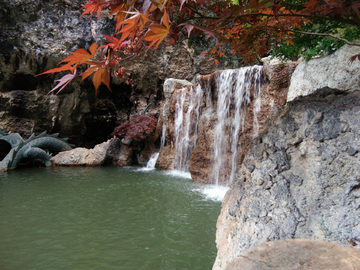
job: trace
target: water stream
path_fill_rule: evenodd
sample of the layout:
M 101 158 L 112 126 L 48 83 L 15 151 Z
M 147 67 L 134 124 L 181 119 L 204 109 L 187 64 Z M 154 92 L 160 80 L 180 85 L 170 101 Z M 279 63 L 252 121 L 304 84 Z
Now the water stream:
M 175 149 L 174 168 L 177 170 L 188 172 L 190 171 L 190 160 L 191 154 L 196 145 L 197 139 L 198 126 L 198 122 L 200 114 L 200 104 L 203 93 L 202 89 L 200 85 L 196 87 L 190 87 L 190 89 L 186 88 L 181 89 L 181 93 L 177 97 L 175 119 L 175 131 L 174 129 L 175 137 Z M 187 106 L 185 109 L 185 102 L 187 99 Z
M 166 125 L 167 124 L 163 123 L 162 130 L 161 140 L 161 144 L 160 147 L 159 152 L 156 152 L 153 154 L 152 155 L 147 163 L 146 167 L 142 169 L 145 170 L 154 170 L 155 168 L 156 163 L 158 159 L 160 153 L 162 149 L 165 145 L 165 139 Z
M 244 129 L 244 124 L 247 119 L 244 112 L 251 102 L 251 91 L 254 104 L 253 107 L 253 137 L 257 136 L 259 130 L 258 115 L 261 110 L 261 80 L 264 75 L 262 66 L 254 66 L 233 70 L 224 70 L 215 75 L 217 96 L 216 105 L 216 111 L 217 121 L 214 133 L 213 143 L 213 168 L 211 178 L 217 187 L 221 181 L 221 183 L 229 186 L 235 177 L 237 166 L 237 160 L 241 146 L 239 146 L 239 138 L 240 134 Z M 206 78 L 203 83 L 205 89 L 201 89 L 200 85 L 195 88 L 183 88 L 177 96 L 174 133 L 175 135 L 175 145 L 176 153 L 174 161 L 174 168 L 181 171 L 189 172 L 191 154 L 196 145 L 198 124 L 199 118 L 201 114 L 200 107 L 201 98 L 205 94 L 205 98 L 206 108 L 202 111 L 210 115 L 213 111 L 213 105 L 210 78 Z M 230 173 L 227 179 L 220 179 L 224 167 L 230 167 Z M 225 158 L 229 155 L 227 151 L 230 151 L 230 158 Z
M 100 269 L 128 270 L 133 269 L 211 269 L 216 256 L 215 237 L 216 220 L 220 212 L 221 202 L 202 186 L 194 184 L 191 179 L 177 176 L 170 171 L 157 171 L 139 172 L 137 167 L 56 167 L 39 169 L 24 169 L 0 174 L 0 269 L 52 270 L 73 269 L 81 270 Z

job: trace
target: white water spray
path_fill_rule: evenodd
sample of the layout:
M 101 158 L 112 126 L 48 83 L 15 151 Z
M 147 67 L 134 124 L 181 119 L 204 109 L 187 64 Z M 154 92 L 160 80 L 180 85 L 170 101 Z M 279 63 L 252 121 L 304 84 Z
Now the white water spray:
M 261 99 L 260 95 L 261 91 L 261 78 L 263 69 L 259 66 L 249 67 L 236 70 L 226 70 L 221 72 L 217 80 L 218 97 L 217 104 L 217 115 L 218 121 L 215 129 L 214 142 L 214 165 L 212 175 L 215 185 L 219 185 L 220 181 L 229 185 L 233 180 L 236 172 L 239 140 L 239 133 L 244 130 L 245 120 L 244 110 L 246 105 L 250 104 L 250 93 L 252 86 L 254 90 L 254 135 L 258 133 L 259 125 L 257 116 L 261 109 Z M 230 143 L 231 156 L 228 162 L 231 172 L 227 179 L 225 179 L 226 175 L 221 176 L 224 179 L 220 179 L 220 172 L 226 166 L 225 162 L 226 152 Z M 231 134 L 230 139 L 227 134 Z
M 212 174 L 215 181 L 215 185 L 219 185 L 219 176 L 220 170 L 223 164 L 223 160 L 222 156 L 226 153 L 224 151 L 226 148 L 226 142 L 225 140 L 226 128 L 229 123 L 227 121 L 229 120 L 230 106 L 232 94 L 232 89 L 234 81 L 234 70 L 226 70 L 221 72 L 217 79 L 217 88 L 218 92 L 217 107 L 217 118 L 218 118 L 214 136 L 214 165 Z
M 253 78 L 251 78 L 251 81 L 253 81 L 254 91 L 254 106 L 253 113 L 254 117 L 253 126 L 253 136 L 254 138 L 258 136 L 259 129 L 258 114 L 260 113 L 261 109 L 261 80 L 264 75 L 262 67 L 255 66 L 254 68 L 256 68 L 256 72 L 252 73 Z
M 142 169 L 145 170 L 151 170 L 155 169 L 155 166 L 160 153 L 162 149 L 165 145 L 165 139 L 166 125 L 167 124 L 163 123 L 162 130 L 161 142 L 159 152 L 153 153 L 148 162 L 145 168 Z
M 200 115 L 200 105 L 203 92 L 199 84 L 194 90 L 194 87 L 190 87 L 189 92 L 187 87 L 180 90 L 181 92 L 177 97 L 175 117 L 175 148 L 174 169 L 182 171 L 189 172 L 190 168 L 190 160 L 191 154 L 196 145 L 197 139 L 198 120 Z M 187 109 L 184 117 L 185 102 L 187 99 Z

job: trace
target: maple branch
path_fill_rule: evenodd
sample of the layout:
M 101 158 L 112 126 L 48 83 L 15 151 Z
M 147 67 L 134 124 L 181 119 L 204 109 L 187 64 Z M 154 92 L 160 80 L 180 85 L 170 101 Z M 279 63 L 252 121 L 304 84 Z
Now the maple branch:
M 323 36 L 333 37 L 331 38 L 333 38 L 344 42 L 349 45 L 358 46 L 360 46 L 360 43 L 349 42 L 349 41 L 343 38 L 338 37 L 331 34 L 323 33 L 317 33 L 309 32 L 294 30 L 290 30 L 288 31 L 302 34 L 310 35 Z
M 214 17 L 206 16 L 202 14 L 198 11 L 192 7 L 190 6 L 189 6 L 186 2 L 184 6 L 189 9 L 196 14 L 200 16 L 201 17 L 194 17 L 189 19 L 204 19 L 217 20 L 222 18 L 220 17 Z
M 298 3 L 292 3 L 286 2 L 282 2 L 283 5 L 288 6 L 295 6 L 304 7 L 304 4 Z
M 276 17 L 301 17 L 315 19 L 325 20 L 329 21 L 340 22 L 357 26 L 360 25 L 360 22 L 354 21 L 355 20 L 345 19 L 336 18 L 326 17 L 317 16 L 306 14 L 296 14 L 292 13 L 290 14 L 277 14 Z M 276 16 L 274 14 L 254 13 L 249 13 L 245 14 L 237 15 L 233 17 L 226 17 L 229 18 L 236 18 L 254 16 L 274 17 Z M 221 18 L 217 18 L 217 19 L 221 19 Z M 223 18 L 223 19 L 227 19 L 225 18 Z
M 285 13 L 274 15 L 275 14 L 256 13 L 249 13 L 241 14 L 234 16 L 223 17 L 215 16 L 206 16 L 202 14 L 198 11 L 192 7 L 186 4 L 185 3 L 185 7 L 186 7 L 196 14 L 200 16 L 201 17 L 196 17 L 190 18 L 190 20 L 195 19 L 199 19 L 218 20 L 222 21 L 224 20 L 233 18 L 234 19 L 244 17 L 256 16 L 273 17 L 300 17 L 314 19 L 324 20 L 328 21 L 341 22 L 347 24 L 359 26 L 360 22 L 349 19 L 336 18 L 328 17 L 323 17 L 314 15 L 306 14 L 296 14 L 292 12 L 288 14 L 283 14 Z

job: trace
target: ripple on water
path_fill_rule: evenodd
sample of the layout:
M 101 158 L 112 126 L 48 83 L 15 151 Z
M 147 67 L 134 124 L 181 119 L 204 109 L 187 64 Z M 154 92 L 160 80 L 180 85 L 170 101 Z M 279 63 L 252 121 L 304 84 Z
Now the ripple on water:
M 220 211 L 220 202 L 208 199 L 196 190 L 201 188 L 192 182 L 190 175 L 182 172 L 166 172 L 159 170 L 144 172 L 137 171 L 139 167 L 118 168 L 114 167 L 78 167 L 76 168 L 61 168 L 29 169 L 9 172 L 0 176 L 0 258 L 0 269 L 34 269 L 39 270 L 84 269 L 211 269 L 216 256 L 215 236 L 216 220 Z

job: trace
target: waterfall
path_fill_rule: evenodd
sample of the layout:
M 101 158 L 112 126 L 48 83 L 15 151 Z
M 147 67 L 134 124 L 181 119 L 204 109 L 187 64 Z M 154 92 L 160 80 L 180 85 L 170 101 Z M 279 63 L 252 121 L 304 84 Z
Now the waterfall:
M 203 94 L 203 92 L 200 85 L 194 87 L 180 89 L 180 94 L 177 95 L 175 117 L 175 123 L 174 127 L 175 137 L 175 148 L 174 169 L 182 171 L 189 172 L 190 168 L 190 160 L 191 154 L 196 145 L 197 139 L 198 121 L 200 114 L 200 105 Z
M 213 160 L 210 170 L 206 172 L 211 182 L 217 186 L 222 185 L 229 186 L 234 179 L 237 171 L 237 165 L 241 157 L 241 148 L 248 144 L 243 144 L 246 137 L 241 138 L 242 134 L 247 134 L 252 130 L 253 136 L 257 136 L 259 129 L 259 121 L 258 116 L 261 110 L 261 82 L 264 77 L 264 72 L 262 66 L 255 66 L 232 70 L 226 70 L 218 72 L 211 76 L 205 76 L 200 78 L 201 82 L 196 86 L 185 87 L 177 90 L 174 94 L 175 101 L 174 134 L 175 156 L 173 162 L 174 169 L 183 172 L 189 172 L 191 155 L 196 146 L 198 133 L 198 122 L 201 115 L 202 128 L 208 128 L 209 132 L 203 130 L 207 135 L 204 137 L 202 132 L 202 139 L 207 138 L 212 138 L 204 143 L 208 145 L 207 149 L 211 148 Z M 204 149 L 204 145 L 202 144 L 200 149 Z M 215 81 L 215 89 L 212 89 Z
M 220 170 L 222 166 L 223 160 L 222 156 L 226 147 L 225 135 L 227 131 L 226 127 L 229 123 L 228 124 L 229 116 L 229 112 L 232 94 L 232 90 L 234 82 L 234 78 L 235 70 L 225 70 L 218 75 L 220 76 L 216 79 L 217 83 L 218 96 L 217 103 L 217 118 L 218 118 L 214 136 L 214 165 L 213 169 L 212 176 L 215 181 L 215 185 L 219 185 L 219 176 Z
M 146 168 L 148 170 L 156 169 L 155 168 L 155 166 L 160 152 L 155 152 L 155 154 L 154 152 L 147 163 Z
M 218 96 L 217 103 L 217 123 L 214 136 L 214 164 L 212 173 L 212 177 L 215 185 L 219 185 L 219 181 L 230 184 L 233 180 L 236 172 L 239 140 L 239 133 L 244 130 L 245 120 L 244 108 L 250 103 L 250 93 L 252 87 L 254 91 L 253 127 L 255 137 L 259 131 L 258 114 L 261 109 L 261 99 L 260 95 L 261 91 L 261 78 L 264 70 L 259 66 L 249 67 L 236 70 L 228 70 L 222 71 L 216 79 L 217 83 Z M 230 169 L 229 179 L 220 179 L 220 173 L 226 166 L 226 157 L 229 143 L 230 147 L 231 155 L 228 161 L 228 165 Z M 227 134 L 231 134 L 230 139 Z
M 162 149 L 165 145 L 165 139 L 166 125 L 164 122 L 162 128 L 161 142 L 159 152 L 157 152 L 153 153 L 146 165 L 145 170 L 151 170 L 155 169 L 155 166 L 160 153 Z
M 160 148 L 159 153 L 165 145 L 166 129 L 166 123 L 164 122 L 162 127 L 162 131 L 161 140 Z
M 256 68 L 256 72 L 252 73 L 253 77 L 254 78 L 250 78 L 249 82 L 253 81 L 254 91 L 254 107 L 253 111 L 254 119 L 253 124 L 254 128 L 253 135 L 254 138 L 258 136 L 259 128 L 258 117 L 257 117 L 261 110 L 261 77 L 265 75 L 264 74 L 262 68 L 258 67 L 253 67 Z

